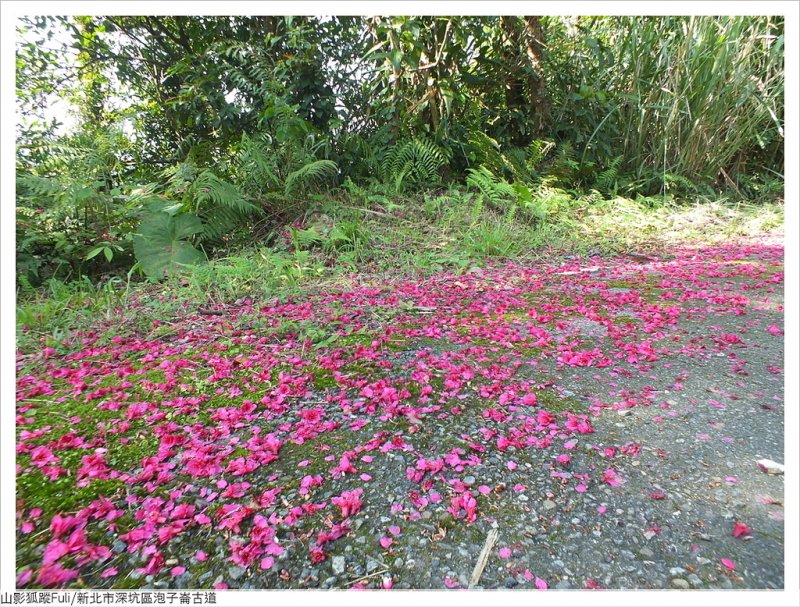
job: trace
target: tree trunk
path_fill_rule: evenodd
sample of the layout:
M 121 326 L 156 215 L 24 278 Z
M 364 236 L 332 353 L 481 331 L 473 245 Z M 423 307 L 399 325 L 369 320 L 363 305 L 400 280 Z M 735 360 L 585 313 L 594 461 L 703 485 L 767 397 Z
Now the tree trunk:
M 550 105 L 547 97 L 543 70 L 542 55 L 545 47 L 544 34 L 539 16 L 524 16 L 526 49 L 530 70 L 527 80 L 527 92 L 532 107 L 536 109 L 539 131 L 544 129 L 550 109 Z
M 546 125 L 549 106 L 545 89 L 542 60 L 544 46 L 544 36 L 540 16 L 526 16 L 522 18 L 513 16 L 501 16 L 501 26 L 507 40 L 505 47 L 505 57 L 508 70 L 505 83 L 507 109 L 525 112 L 533 121 L 536 131 L 541 132 Z M 512 139 L 515 145 L 527 145 L 536 135 L 531 132 L 522 133 L 514 131 Z

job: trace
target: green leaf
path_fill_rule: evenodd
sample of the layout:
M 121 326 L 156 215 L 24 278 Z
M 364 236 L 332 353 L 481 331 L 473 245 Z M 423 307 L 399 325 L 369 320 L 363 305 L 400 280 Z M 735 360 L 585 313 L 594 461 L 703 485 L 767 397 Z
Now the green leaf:
M 192 213 L 187 213 L 173 217 L 162 211 L 145 215 L 139 227 L 139 232 L 134 237 L 134 253 L 141 267 L 149 278 L 162 278 L 170 274 L 181 271 L 185 266 L 196 265 L 205 261 L 205 255 L 184 239 L 203 231 L 201 219 Z
M 99 246 L 101 247 L 97 247 L 91 251 L 85 256 L 85 260 L 89 260 L 96 256 L 107 247 Z
M 398 49 L 393 49 L 389 55 L 391 63 L 396 70 L 399 70 L 401 65 L 402 59 L 402 51 Z

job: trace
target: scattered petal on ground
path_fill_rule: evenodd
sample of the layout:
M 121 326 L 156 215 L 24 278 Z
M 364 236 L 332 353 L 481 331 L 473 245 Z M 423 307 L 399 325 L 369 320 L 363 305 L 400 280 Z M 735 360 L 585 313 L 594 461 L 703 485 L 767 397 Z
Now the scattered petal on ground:
M 670 587 L 669 569 L 692 567 L 703 588 L 782 588 L 783 481 L 775 462 L 758 460 L 782 457 L 783 376 L 765 369 L 783 367 L 781 338 L 782 249 L 778 244 L 742 243 L 679 248 L 645 263 L 626 258 L 556 259 L 527 264 L 495 263 L 471 272 L 442 272 L 418 279 L 356 279 L 282 298 L 217 306 L 220 315 L 200 315 L 188 309 L 136 323 L 150 302 L 134 297 L 116 319 L 97 319 L 97 327 L 17 355 L 17 573 L 20 587 L 125 587 L 266 588 L 464 588 L 492 525 L 499 529 L 501 545 L 480 578 L 482 588 L 599 588 Z M 720 575 L 718 563 L 732 569 L 746 561 L 748 575 Z

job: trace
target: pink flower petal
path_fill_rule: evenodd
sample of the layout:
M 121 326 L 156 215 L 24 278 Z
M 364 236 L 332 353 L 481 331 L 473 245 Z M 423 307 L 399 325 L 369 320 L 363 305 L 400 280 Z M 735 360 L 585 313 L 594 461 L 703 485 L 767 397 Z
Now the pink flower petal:
M 536 577 L 534 582 L 537 589 L 541 590 L 545 590 L 548 589 L 548 585 L 545 581 L 538 577 Z
M 499 557 L 505 559 L 511 557 L 512 553 L 512 552 L 508 547 L 504 547 L 499 549 L 498 553 Z
M 18 574 L 16 584 L 19 587 L 27 585 L 30 581 L 32 576 L 33 571 L 32 569 L 28 569 Z
M 177 567 L 173 567 L 170 571 L 173 577 L 176 577 L 186 572 L 186 568 L 182 566 L 175 566 Z
M 204 551 L 200 550 L 198 550 L 195 555 L 195 558 L 199 561 L 203 561 L 207 560 L 207 555 Z
M 380 546 L 381 545 L 384 549 L 388 549 L 392 544 L 394 539 L 384 536 L 379 539 Z
M 729 559 L 725 558 L 721 558 L 720 561 L 724 566 L 732 570 L 736 570 L 736 567 L 734 563 Z
M 273 557 L 269 556 L 262 559 L 260 563 L 260 568 L 263 570 L 268 570 L 272 568 L 275 562 Z
M 390 533 L 395 536 L 401 533 L 401 529 L 399 526 L 393 525 L 388 528 L 389 533 Z

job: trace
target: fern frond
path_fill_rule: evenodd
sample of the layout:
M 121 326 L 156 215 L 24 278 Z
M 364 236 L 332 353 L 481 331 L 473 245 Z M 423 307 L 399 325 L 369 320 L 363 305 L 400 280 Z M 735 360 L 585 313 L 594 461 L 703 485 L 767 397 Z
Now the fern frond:
M 508 205 L 509 201 L 515 199 L 515 192 L 512 186 L 504 180 L 496 177 L 486 166 L 481 166 L 476 169 L 467 169 L 468 175 L 466 179 L 467 184 L 478 189 L 482 195 L 493 207 L 500 208 L 504 208 Z
M 526 164 L 529 171 L 536 171 L 541 163 L 555 147 L 555 143 L 553 141 L 541 140 L 533 140 L 526 150 Z
M 500 144 L 494 139 L 482 131 L 471 132 L 468 142 L 467 142 L 471 164 L 478 166 L 485 166 L 494 172 L 501 173 L 505 171 L 508 167 L 508 162 L 501 151 Z
M 429 140 L 413 139 L 391 147 L 387 153 L 382 165 L 382 171 L 384 179 L 394 181 L 395 189 L 399 191 L 407 185 L 415 186 L 428 185 L 440 182 L 440 169 L 448 161 L 444 150 Z
M 216 176 L 212 171 L 206 170 L 199 175 L 192 185 L 192 189 L 198 204 L 229 208 L 244 214 L 258 212 L 259 208 L 244 198 L 238 188 Z
M 301 230 L 291 227 L 290 230 L 293 243 L 297 249 L 306 249 L 311 248 L 323 242 L 323 237 L 315 227 L 311 225 L 311 227 Z
M 52 197 L 63 191 L 63 187 L 56 179 L 43 177 L 27 174 L 18 173 L 16 177 L 18 192 L 19 193 L 24 189 L 31 194 L 41 196 Z
M 269 151 L 267 146 L 243 133 L 236 160 L 236 169 L 238 180 L 247 192 L 252 194 L 267 191 L 280 185 L 280 181 L 276 174 L 276 168 L 273 161 L 269 157 Z
M 232 208 L 220 207 L 216 207 L 200 212 L 199 216 L 203 224 L 203 230 L 198 239 L 205 243 L 217 244 L 221 242 L 222 237 L 230 233 L 238 226 L 243 224 L 248 219 L 246 215 Z
M 617 156 L 612 161 L 607 168 L 598 175 L 595 184 L 596 182 L 597 189 L 605 193 L 612 193 L 616 188 L 619 175 L 619 169 L 623 156 Z
M 332 181 L 338 174 L 338 166 L 333 161 L 327 160 L 318 160 L 304 165 L 299 169 L 292 172 L 287 176 L 285 183 L 285 195 L 290 196 L 300 190 L 314 184 L 318 185 L 326 181 Z

